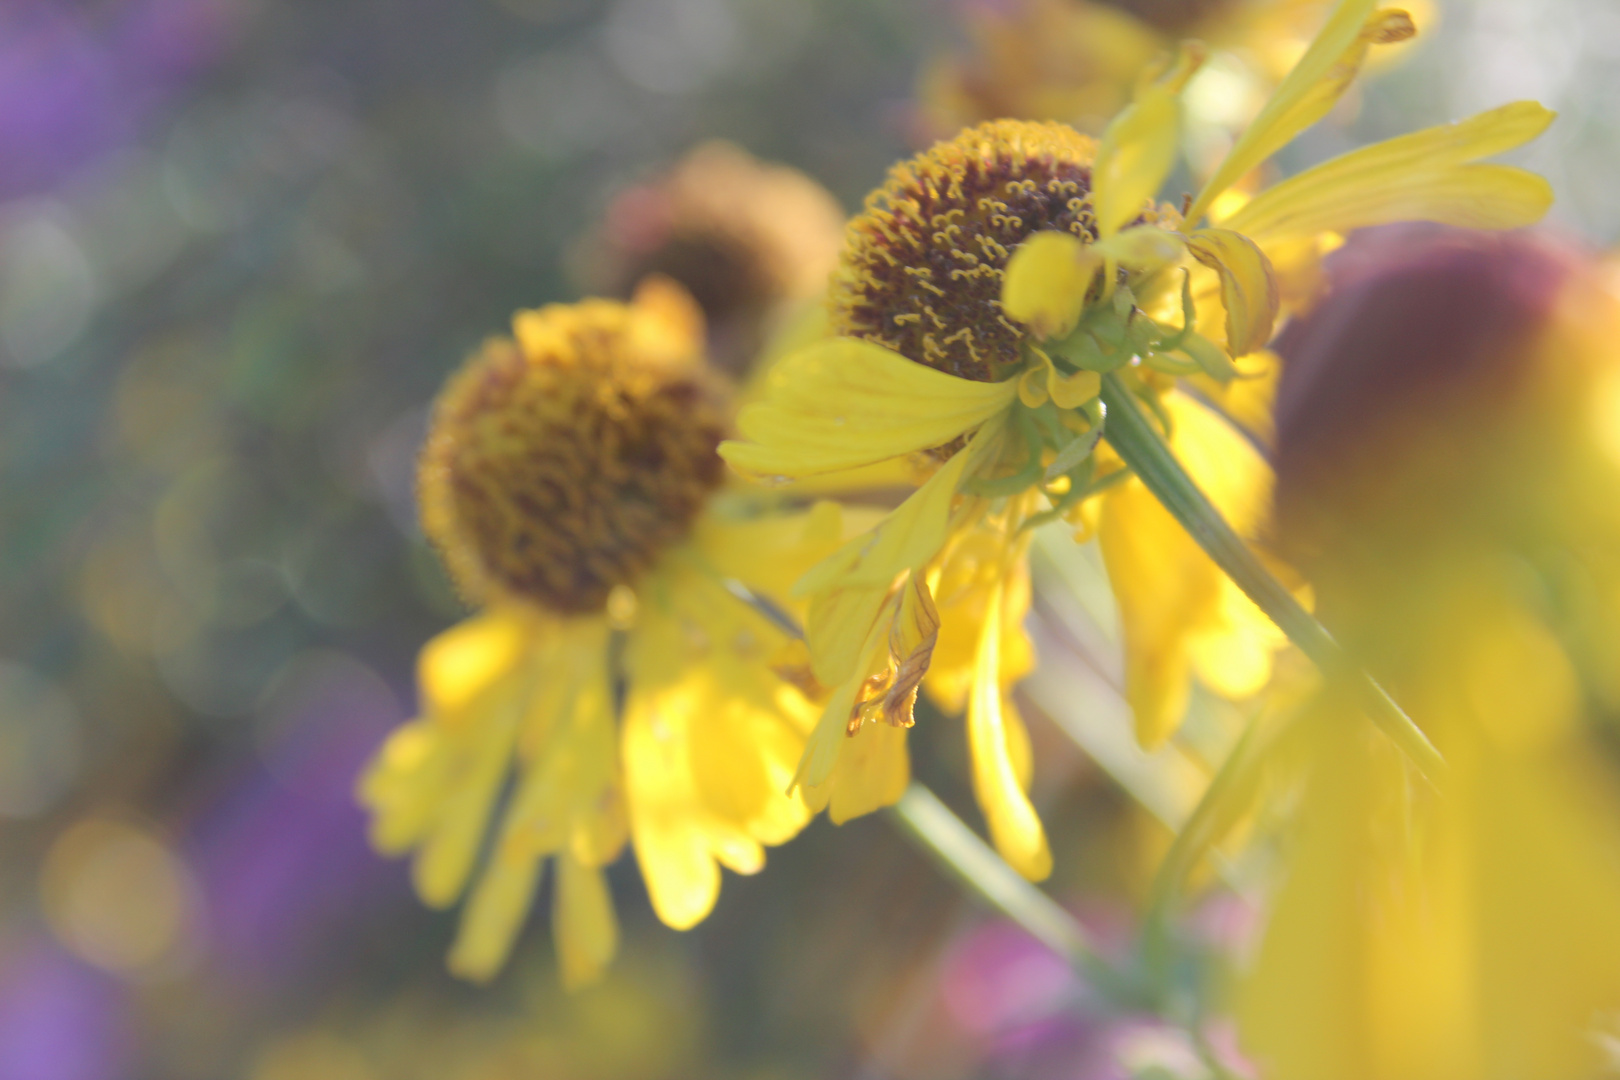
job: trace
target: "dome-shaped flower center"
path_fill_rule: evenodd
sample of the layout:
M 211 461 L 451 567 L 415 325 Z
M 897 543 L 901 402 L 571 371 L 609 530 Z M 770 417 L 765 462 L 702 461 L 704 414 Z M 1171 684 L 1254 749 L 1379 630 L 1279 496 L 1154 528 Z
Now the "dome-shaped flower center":
M 1018 346 L 1026 331 L 1002 313 L 1000 299 L 1003 270 L 1012 252 L 1026 237 L 1043 230 L 1067 230 L 1088 243 L 1097 238 L 1090 194 L 1095 141 L 1059 123 L 998 120 L 976 126 L 893 168 L 885 184 L 869 197 L 866 209 L 850 223 L 831 299 L 834 332 L 879 343 L 913 360 L 960 377 L 989 382 L 1003 376 L 1020 362 Z
M 671 333 L 640 308 L 602 300 L 520 314 L 517 340 L 493 339 L 452 379 L 440 396 L 419 466 L 419 492 L 424 530 L 443 556 L 458 586 L 469 600 L 480 603 L 503 597 L 527 599 L 562 614 L 600 612 L 615 585 L 632 585 L 668 545 L 682 538 L 710 492 L 721 482 L 723 466 L 715 450 L 727 429 L 723 396 L 695 361 L 691 342 L 672 341 Z

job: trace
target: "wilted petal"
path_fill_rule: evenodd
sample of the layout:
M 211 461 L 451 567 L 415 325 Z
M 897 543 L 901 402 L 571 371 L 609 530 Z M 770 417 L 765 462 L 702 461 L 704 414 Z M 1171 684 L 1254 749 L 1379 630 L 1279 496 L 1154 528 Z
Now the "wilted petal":
M 1205 229 L 1194 233 L 1187 240 L 1188 250 L 1199 262 L 1214 269 L 1220 277 L 1222 302 L 1226 315 L 1227 348 L 1233 357 L 1242 356 L 1262 348 L 1270 340 L 1279 308 L 1277 283 L 1269 260 L 1254 242 L 1240 233 L 1226 229 Z

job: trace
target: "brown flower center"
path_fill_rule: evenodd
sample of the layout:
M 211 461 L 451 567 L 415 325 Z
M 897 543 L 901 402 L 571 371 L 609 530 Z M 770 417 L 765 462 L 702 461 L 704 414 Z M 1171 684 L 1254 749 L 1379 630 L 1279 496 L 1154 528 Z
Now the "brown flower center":
M 492 339 L 453 377 L 439 398 L 418 470 L 423 525 L 467 599 L 478 604 L 502 597 L 524 598 L 560 614 L 600 612 L 615 585 L 633 585 L 668 546 L 682 537 L 723 474 L 716 448 L 726 432 L 727 412 L 720 392 L 693 357 L 696 349 L 639 307 L 600 300 L 554 306 L 519 316 L 517 340 Z
M 879 343 L 913 360 L 960 377 L 989 382 L 1004 376 L 1020 362 L 1018 346 L 1025 330 L 1002 313 L 1000 299 L 1003 270 L 1013 250 L 1029 235 L 1042 230 L 1069 231 L 1089 243 L 1097 238 L 1091 200 L 1091 170 L 1096 144 L 1092 139 L 1058 123 L 998 120 L 976 126 L 893 168 L 885 184 L 869 197 L 865 211 L 850 223 L 831 298 L 833 331 Z

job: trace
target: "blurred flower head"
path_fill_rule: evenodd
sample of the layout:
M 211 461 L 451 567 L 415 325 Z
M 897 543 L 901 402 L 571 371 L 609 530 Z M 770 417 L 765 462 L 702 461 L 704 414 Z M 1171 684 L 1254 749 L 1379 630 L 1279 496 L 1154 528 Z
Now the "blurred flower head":
M 1611 757 L 1601 749 L 1614 705 L 1613 658 L 1620 615 L 1620 469 L 1592 407 L 1616 372 L 1617 295 L 1589 256 L 1542 237 L 1403 230 L 1355 241 L 1334 264 L 1327 299 L 1283 339 L 1277 446 L 1279 539 L 1310 569 L 1324 620 L 1409 708 L 1451 763 L 1434 788 L 1415 783 L 1391 746 L 1355 725 L 1341 694 L 1321 694 L 1297 722 L 1303 798 L 1284 836 L 1289 859 L 1253 966 L 1239 986 L 1238 1004 L 1247 1050 L 1275 1074 L 1365 1078 L 1534 1076 L 1560 1080 L 1600 1074 L 1603 1039 L 1620 1004 L 1620 793 Z
M 1322 0 L 965 0 L 959 4 L 968 43 L 959 52 L 936 57 L 923 73 L 917 93 L 923 129 L 932 136 L 943 136 L 960 127 L 998 118 L 1058 120 L 1097 134 L 1129 100 L 1137 82 L 1156 55 L 1171 49 L 1182 39 L 1197 38 L 1220 52 L 1221 60 L 1189 94 L 1192 111 L 1228 130 L 1249 119 L 1269 88 L 1282 78 L 1309 42 L 1329 4 Z
M 649 274 L 665 275 L 685 288 L 702 308 L 707 324 L 709 359 L 735 378 L 745 376 L 776 320 L 792 305 L 820 297 L 835 264 L 845 215 L 833 197 L 810 177 L 787 166 L 763 163 L 729 142 L 713 141 L 698 145 L 664 174 L 624 191 L 610 203 L 603 222 L 576 247 L 577 272 L 588 292 L 625 296 Z
M 564 982 L 573 987 L 597 978 L 616 949 L 617 927 L 604 869 L 632 839 L 654 908 L 665 922 L 683 930 L 704 918 L 716 902 L 722 865 L 746 874 L 762 868 L 765 844 L 780 844 L 802 829 L 811 811 L 787 790 L 813 707 L 768 666 L 789 644 L 780 623 L 738 592 L 786 599 L 790 581 L 841 540 L 840 514 L 829 504 L 809 513 L 773 513 L 713 497 L 722 470 L 714 449 L 727 418 L 701 364 L 701 318 L 684 292 L 663 278 L 643 282 L 632 305 L 597 300 L 518 314 L 513 340 L 488 342 L 442 393 L 421 463 L 423 523 L 478 613 L 428 643 L 419 658 L 420 716 L 392 735 L 361 783 L 378 847 L 387 852 L 415 851 L 415 884 L 429 904 L 450 905 L 473 883 L 450 964 L 462 976 L 487 980 L 501 967 L 533 901 L 545 860 L 558 863 L 552 922 Z M 484 866 L 479 855 L 496 816 L 501 820 Z

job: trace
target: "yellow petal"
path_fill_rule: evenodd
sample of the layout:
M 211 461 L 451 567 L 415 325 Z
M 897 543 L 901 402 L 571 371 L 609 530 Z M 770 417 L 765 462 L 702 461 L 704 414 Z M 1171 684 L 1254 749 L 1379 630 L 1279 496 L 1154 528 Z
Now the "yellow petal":
M 806 622 L 812 672 L 816 680 L 824 686 L 836 686 L 852 676 L 870 649 L 869 638 L 891 593 L 891 585 L 835 588 L 812 597 Z
M 1087 291 L 1101 261 L 1088 255 L 1088 246 L 1070 232 L 1041 231 L 1024 240 L 1014 252 L 1006 267 L 1001 296 L 1002 307 L 1008 316 L 1026 324 L 1036 337 L 1044 339 L 1065 336 L 1073 329 L 1083 308 Z
M 523 685 L 508 680 L 502 693 L 482 696 L 476 715 L 467 721 L 477 729 L 452 785 L 444 794 L 437 821 L 423 842 L 413 866 L 413 878 L 422 900 L 431 906 L 448 906 L 461 894 L 482 843 L 494 799 L 511 766 L 513 748 L 524 709 Z
M 530 909 L 538 884 L 542 862 L 539 857 L 523 851 L 498 852 L 479 879 L 462 914 L 457 934 L 447 959 L 447 968 L 455 976 L 479 983 L 487 982 L 502 968 Z
M 512 606 L 494 607 L 466 620 L 436 636 L 423 647 L 418 662 L 418 674 L 423 702 L 422 711 L 452 719 L 498 679 L 512 670 L 535 639 L 536 624 Z
M 1287 641 L 1272 621 L 1228 578 L 1219 583 L 1216 620 L 1212 627 L 1189 635 L 1188 652 L 1193 668 L 1202 682 L 1218 694 L 1232 700 L 1240 700 L 1258 693 L 1271 681 L 1273 654 Z
M 417 844 L 437 819 L 443 805 L 439 795 L 444 785 L 447 733 L 431 720 L 416 719 L 393 731 L 361 775 L 357 793 L 359 800 L 373 815 L 368 832 L 372 845 L 385 855 L 403 854 Z
M 616 729 L 608 655 L 609 629 L 603 619 L 573 628 L 553 658 L 554 663 L 535 673 L 539 687 L 552 692 L 533 694 L 529 727 L 550 729 L 548 737 L 525 748 L 521 778 L 502 825 L 501 848 L 521 849 L 537 856 L 572 847 L 576 857 L 598 866 L 616 857 L 624 842 L 627 825 L 618 791 Z M 555 712 L 550 718 L 533 716 L 533 709 L 548 707 Z
M 992 590 L 980 636 L 967 718 L 974 792 L 997 850 L 1018 873 L 1031 880 L 1042 880 L 1051 873 L 1052 859 L 1042 825 L 1027 797 L 1011 755 L 1003 709 L 1000 646 L 1002 632 L 1001 589 Z
M 883 724 L 865 725 L 856 735 L 841 738 L 837 767 L 823 787 L 805 789 L 805 799 L 813 810 L 827 809 L 830 821 L 840 824 L 898 802 L 910 779 L 906 729 Z
M 1514 148 L 1540 135 L 1555 114 L 1533 102 L 1517 102 L 1456 123 L 1430 128 L 1352 151 L 1305 171 L 1264 191 L 1222 224 L 1261 240 L 1403 221 L 1427 220 L 1470 227 L 1512 228 L 1538 221 L 1552 200 L 1546 181 L 1522 170 L 1501 166 L 1475 166 L 1468 163 Z
M 764 478 L 804 476 L 858 467 L 947 444 L 959 435 L 977 427 L 1009 405 L 1017 391 L 1013 382 L 987 383 L 963 379 L 918 364 L 878 345 L 853 338 L 836 338 L 816 343 L 785 359 L 772 371 L 765 399 L 743 408 L 737 424 L 744 439 L 721 444 L 720 454 L 742 473 Z
M 1402 40 L 1415 32 L 1406 13 L 1392 10 L 1373 12 L 1374 0 L 1341 0 L 1320 32 L 1204 186 L 1185 218 L 1189 225 L 1195 224 L 1208 208 L 1212 200 L 1326 114 L 1343 94 L 1360 68 L 1370 45 Z
M 811 568 L 834 552 L 848 538 L 876 523 L 878 513 L 860 508 L 846 508 L 831 500 L 820 500 L 808 512 L 778 512 L 755 517 L 733 518 L 710 512 L 702 514 L 693 529 L 694 544 L 719 575 L 733 579 L 778 603 L 785 600 L 794 583 Z
M 793 588 L 795 596 L 815 595 L 834 588 L 889 587 L 901 572 L 922 566 L 936 555 L 948 535 L 953 500 L 967 467 L 981 459 L 993 432 L 983 428 L 968 446 L 951 457 L 924 484 L 869 532 L 852 540 L 807 573 Z M 816 634 L 809 634 L 814 650 Z
M 689 724 L 692 776 L 705 811 L 730 825 L 736 831 L 762 843 L 779 844 L 795 836 L 809 818 L 802 803 L 786 794 L 805 745 L 805 733 L 816 716 L 816 708 L 762 665 L 757 656 L 740 656 L 718 647 L 707 665 L 693 676 L 700 689 Z
M 1030 365 L 1018 379 L 1018 395 L 1021 404 L 1030 409 L 1037 409 L 1049 399 L 1050 395 L 1046 385 L 1046 375 L 1051 366 L 1050 358 L 1042 355 L 1046 365 Z
M 792 783 L 792 789 L 822 789 L 818 799 L 806 793 L 806 800 L 811 809 L 818 811 L 825 806 L 831 791 L 825 786 L 837 767 L 840 755 L 848 738 L 848 722 L 864 674 L 845 678 L 828 698 L 817 724 L 808 740 Z
M 893 596 L 880 595 L 878 604 L 852 647 L 845 650 L 850 657 L 848 665 L 834 683 L 835 689 L 829 697 L 809 738 L 792 782 L 793 787 L 821 788 L 836 768 L 861 685 L 878 662 L 886 643 L 888 625 L 897 601 Z
M 1214 269 L 1220 277 L 1222 302 L 1226 315 L 1227 348 L 1233 357 L 1240 357 L 1263 347 L 1270 339 L 1279 307 L 1277 284 L 1270 262 L 1254 242 L 1242 234 L 1226 229 L 1203 229 L 1192 234 L 1187 241 L 1188 250 L 1199 262 Z
M 1133 102 L 1110 123 L 1101 139 L 1093 172 L 1093 200 L 1099 237 L 1105 240 L 1138 215 L 1161 188 L 1174 162 L 1180 142 L 1180 115 L 1179 92 L 1202 61 L 1202 51 L 1189 48 L 1182 53 L 1175 69 L 1166 77 L 1144 85 Z
M 1033 749 L 1027 727 L 1020 712 L 1011 697 L 1004 695 L 1002 702 L 1002 718 L 1006 737 L 1008 758 L 1019 785 L 1026 792 L 1030 789 L 1033 779 Z
M 756 638 L 767 629 L 755 611 L 735 603 L 701 571 L 666 571 L 662 598 L 655 597 L 626 643 L 624 663 L 629 686 L 620 741 L 633 844 L 655 912 L 670 926 L 684 930 L 708 915 L 718 895 L 721 865 L 740 873 L 754 873 L 764 866 L 763 842 L 780 843 L 795 834 L 810 817 L 802 802 L 785 794 L 813 708 L 765 667 L 767 651 Z
M 616 951 L 618 930 L 611 894 L 602 871 L 581 864 L 565 854 L 558 858 L 556 892 L 553 903 L 553 935 L 564 987 L 572 991 L 593 983 L 601 977 Z
M 1101 387 L 1101 376 L 1098 372 L 1082 370 L 1067 376 L 1058 374 L 1055 369 L 1049 369 L 1047 388 L 1054 403 L 1065 410 L 1075 408 L 1097 397 Z
M 678 693 L 632 686 L 626 703 L 622 737 L 622 752 L 634 847 L 654 911 L 666 925 L 682 930 L 698 924 L 711 910 L 720 890 L 720 874 L 706 830 L 706 822 L 695 812 L 700 805 L 693 784 L 688 756 L 689 703 Z

